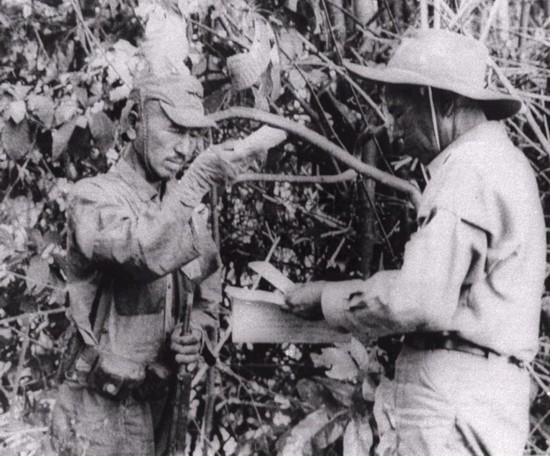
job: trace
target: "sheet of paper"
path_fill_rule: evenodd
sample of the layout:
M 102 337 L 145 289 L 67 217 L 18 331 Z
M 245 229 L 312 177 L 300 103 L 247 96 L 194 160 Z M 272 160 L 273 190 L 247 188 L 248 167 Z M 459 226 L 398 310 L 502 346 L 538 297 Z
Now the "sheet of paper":
M 261 290 L 253 290 L 231 286 L 227 286 L 225 289 L 227 295 L 231 298 L 249 302 L 260 302 L 274 304 L 286 308 L 286 306 L 283 295 L 277 292 L 272 292 Z
M 279 306 L 257 301 L 251 302 L 234 298 L 232 304 L 232 340 L 236 343 L 267 343 L 272 344 L 295 343 L 320 344 L 335 343 L 346 343 L 350 341 L 351 337 L 349 333 L 343 333 L 329 326 L 325 320 L 308 321 L 285 311 Z
M 268 262 L 262 261 L 255 261 L 248 264 L 249 268 L 261 276 L 277 289 L 286 294 L 295 284 L 289 279 L 281 272 Z

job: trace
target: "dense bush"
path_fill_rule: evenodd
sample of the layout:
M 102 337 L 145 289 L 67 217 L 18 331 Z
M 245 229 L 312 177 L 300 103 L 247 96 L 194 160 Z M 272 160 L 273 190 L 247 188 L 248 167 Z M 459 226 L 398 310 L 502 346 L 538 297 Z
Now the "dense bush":
M 232 106 L 250 106 L 283 116 L 322 134 L 360 159 L 423 186 L 423 166 L 392 151 L 385 136 L 377 86 L 353 84 L 341 65 L 342 57 L 384 62 L 398 36 L 422 21 L 417 3 L 409 0 L 334 0 L 142 2 L 130 0 L 0 0 L 0 412 L 1 454 L 40 454 L 56 384 L 55 371 L 62 346 L 60 337 L 67 325 L 63 274 L 66 196 L 75 180 L 107 170 L 132 135 L 123 113 L 133 75 L 145 59 L 158 66 L 162 54 L 175 66 L 187 67 L 204 82 L 207 109 L 212 112 Z M 391 337 L 363 347 L 357 340 L 345 346 L 269 345 L 234 345 L 229 342 L 228 318 L 230 307 L 227 301 L 220 306 L 221 338 L 218 366 L 211 370 L 201 369 L 196 377 L 191 430 L 195 455 L 207 450 L 221 454 L 337 454 L 359 442 L 365 449 L 377 444 L 381 455 L 391 436 L 380 443 L 373 416 L 384 424 L 383 396 L 399 341 Z M 225 282 L 245 286 L 256 280 L 245 267 L 249 261 L 267 258 L 296 281 L 365 277 L 379 269 L 399 266 L 403 246 L 414 227 L 414 211 L 406 196 L 363 177 L 347 180 L 345 174 L 337 183 L 267 181 L 254 174 L 217 197 L 214 225 L 226 269 Z M 548 93 L 549 70 L 548 1 L 518 2 L 464 2 L 457 11 L 454 2 L 428 2 L 429 19 L 443 27 L 460 27 L 466 33 L 485 38 L 499 71 L 493 72 L 492 82 L 499 87 L 511 81 L 526 104 L 524 111 L 507 123 L 511 136 L 529 158 L 537 175 L 543 204 L 548 215 L 549 170 Z M 270 151 L 267 162 L 256 172 L 302 176 L 340 175 L 347 168 L 322 150 L 292 136 L 285 144 Z M 539 356 L 531 369 L 534 384 L 531 439 L 527 454 L 540 454 L 549 448 L 550 306 L 545 306 Z M 205 144 L 247 134 L 259 126 L 256 121 L 227 119 Z

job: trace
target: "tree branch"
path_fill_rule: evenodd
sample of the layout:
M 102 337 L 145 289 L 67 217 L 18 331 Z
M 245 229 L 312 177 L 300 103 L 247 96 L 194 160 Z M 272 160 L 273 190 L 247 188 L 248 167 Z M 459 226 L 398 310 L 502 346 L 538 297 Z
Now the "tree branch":
M 232 118 L 245 118 L 265 123 L 274 127 L 282 129 L 287 131 L 314 145 L 328 153 L 335 158 L 358 172 L 376 180 L 383 184 L 408 194 L 415 206 L 418 207 L 420 199 L 420 193 L 418 189 L 409 182 L 366 164 L 353 156 L 344 149 L 333 143 L 328 139 L 304 126 L 283 117 L 252 108 L 240 107 L 232 107 L 232 108 L 214 113 L 209 116 L 213 121 L 220 121 Z
M 340 183 L 346 181 L 352 181 L 356 179 L 357 175 L 356 171 L 350 169 L 342 173 L 331 175 L 308 176 L 298 175 L 271 174 L 253 173 L 243 173 L 236 178 L 235 183 L 239 183 L 253 181 L 260 182 L 258 181 L 271 182 L 287 182 L 301 184 L 315 183 L 328 184 Z

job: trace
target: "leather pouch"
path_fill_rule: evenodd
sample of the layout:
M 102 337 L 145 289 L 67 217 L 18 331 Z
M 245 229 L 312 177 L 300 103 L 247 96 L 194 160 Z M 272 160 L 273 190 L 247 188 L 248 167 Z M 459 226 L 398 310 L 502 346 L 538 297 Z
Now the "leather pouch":
M 100 352 L 97 361 L 92 368 L 87 379 L 88 385 L 103 395 L 115 400 L 123 400 L 145 380 L 145 367 L 140 363 L 135 362 L 131 360 L 111 353 Z

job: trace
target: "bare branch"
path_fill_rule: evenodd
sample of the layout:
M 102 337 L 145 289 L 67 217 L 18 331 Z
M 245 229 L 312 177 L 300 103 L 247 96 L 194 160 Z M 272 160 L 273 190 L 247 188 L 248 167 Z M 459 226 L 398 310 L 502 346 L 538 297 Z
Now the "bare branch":
M 219 121 L 234 118 L 245 118 L 265 123 L 287 131 L 314 145 L 328 153 L 335 158 L 358 172 L 376 180 L 383 184 L 408 194 L 416 208 L 420 200 L 420 193 L 418 189 L 409 182 L 366 164 L 353 156 L 348 152 L 321 135 L 304 126 L 283 117 L 252 108 L 240 107 L 233 107 L 226 110 L 220 111 L 208 116 L 215 121 Z
M 240 175 L 236 178 L 235 183 L 240 183 L 252 181 L 261 182 L 259 181 L 270 182 L 287 182 L 299 184 L 307 184 L 314 183 L 327 184 L 340 183 L 346 181 L 352 181 L 356 179 L 357 175 L 356 171 L 352 170 L 347 170 L 345 172 L 333 175 L 327 175 L 313 176 L 274 174 L 250 173 L 245 173 Z

